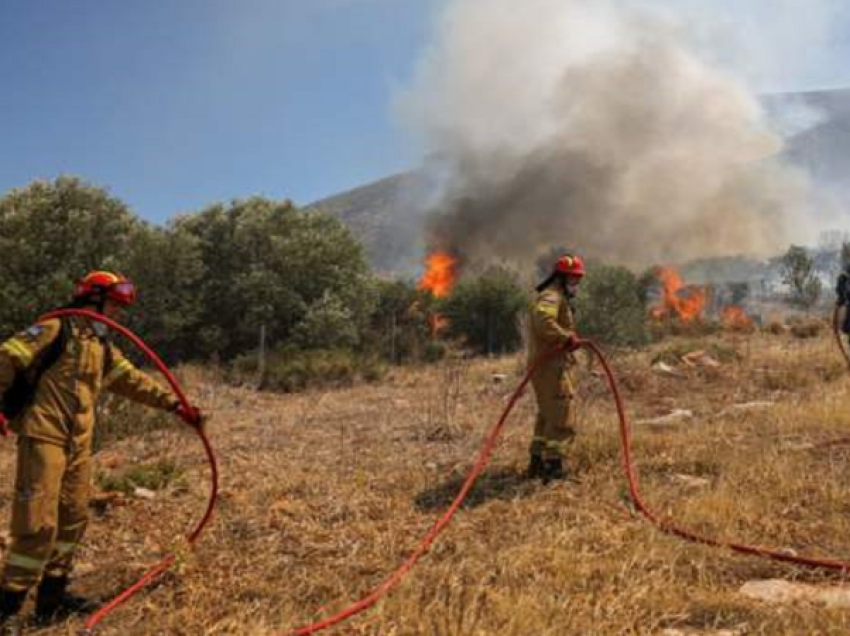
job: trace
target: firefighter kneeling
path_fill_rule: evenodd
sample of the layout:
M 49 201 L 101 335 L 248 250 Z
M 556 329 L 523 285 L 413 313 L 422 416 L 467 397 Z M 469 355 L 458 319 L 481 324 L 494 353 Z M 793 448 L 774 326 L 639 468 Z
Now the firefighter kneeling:
M 193 426 L 201 426 L 204 418 L 196 408 L 184 409 L 173 395 L 127 361 L 117 346 L 111 343 L 103 323 L 76 316 L 39 322 L 0 345 L 0 395 L 4 396 L 3 407 L 18 438 L 15 489 L 12 507 L 11 542 L 6 551 L 0 587 L 0 623 L 3 634 L 20 634 L 19 613 L 30 588 L 38 584 L 35 612 L 37 620 L 47 621 L 75 611 L 91 609 L 85 600 L 67 593 L 74 555 L 86 531 L 91 473 L 92 440 L 96 400 L 103 389 L 146 405 L 173 412 Z M 77 284 L 70 307 L 88 309 L 113 319 L 136 300 L 136 290 L 130 280 L 109 272 L 92 272 Z M 30 384 L 23 399 L 13 392 L 23 378 Z M 5 426 L 6 418 L 0 413 L 0 425 Z
M 573 313 L 570 303 L 585 273 L 583 260 L 578 256 L 568 254 L 560 257 L 550 275 L 537 288 L 538 295 L 531 312 L 529 340 L 529 366 L 541 359 L 531 380 L 538 406 L 538 413 L 531 446 L 528 473 L 529 478 L 541 478 L 545 483 L 566 477 L 563 462 L 566 448 L 575 436 L 576 412 L 574 402 L 576 394 L 575 359 L 573 355 L 577 343 Z

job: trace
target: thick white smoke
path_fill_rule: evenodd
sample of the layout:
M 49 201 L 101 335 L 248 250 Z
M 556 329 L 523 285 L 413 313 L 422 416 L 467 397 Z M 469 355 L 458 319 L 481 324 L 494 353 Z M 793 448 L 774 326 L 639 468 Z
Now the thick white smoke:
M 437 38 L 400 103 L 403 114 L 445 176 L 441 198 L 431 212 L 431 241 L 475 265 L 511 259 L 527 265 L 555 246 L 566 246 L 606 261 L 636 266 L 732 254 L 775 254 L 795 239 L 809 199 L 804 177 L 776 159 L 782 139 L 770 130 L 760 104 L 741 80 L 710 65 L 691 38 L 693 31 L 629 3 L 600 0 L 453 0 L 444 11 Z

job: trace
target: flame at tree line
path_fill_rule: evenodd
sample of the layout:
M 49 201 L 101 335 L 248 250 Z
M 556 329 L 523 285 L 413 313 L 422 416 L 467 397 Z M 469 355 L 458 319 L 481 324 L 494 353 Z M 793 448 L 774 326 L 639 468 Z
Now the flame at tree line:
M 654 318 L 661 319 L 669 317 L 676 317 L 683 323 L 695 322 L 702 319 L 707 297 L 706 289 L 698 286 L 685 286 L 680 275 L 672 268 L 659 267 L 656 274 L 662 288 L 661 304 L 652 309 L 651 314 Z
M 707 287 L 695 285 L 686 285 L 683 281 L 681 275 L 672 268 L 660 267 L 656 269 L 656 276 L 661 286 L 661 302 L 650 310 L 650 315 L 657 320 L 676 319 L 683 324 L 695 323 L 703 321 L 709 294 Z M 720 309 L 720 321 L 725 327 L 733 329 L 747 329 L 753 326 L 753 320 L 742 308 L 736 305 L 729 305 Z
M 420 290 L 429 291 L 435 298 L 443 298 L 449 295 L 457 279 L 458 273 L 458 259 L 448 252 L 436 250 L 426 256 L 425 270 L 418 284 Z M 439 332 L 448 326 L 448 320 L 438 313 L 433 313 L 429 318 L 432 335 L 436 337 Z
M 418 284 L 419 289 L 429 291 L 437 298 L 446 297 L 451 291 L 457 279 L 458 259 L 447 252 L 437 250 L 430 253 L 426 258 L 426 268 Z
M 657 320 L 676 319 L 684 324 L 703 321 L 708 298 L 708 289 L 702 286 L 685 284 L 680 274 L 674 269 L 667 267 L 659 267 L 656 271 L 656 276 L 661 286 L 661 302 L 650 310 L 650 315 Z M 427 255 L 425 262 L 425 269 L 417 285 L 420 290 L 429 291 L 435 298 L 443 298 L 449 295 L 458 279 L 459 259 L 447 251 L 435 250 Z M 727 328 L 747 328 L 753 325 L 752 318 L 739 306 L 729 305 L 721 310 L 720 320 Z M 438 314 L 434 314 L 430 319 L 432 330 L 435 334 L 447 325 L 446 319 Z
M 724 326 L 733 329 L 748 329 L 754 325 L 752 318 L 740 307 L 735 305 L 731 305 L 724 308 L 721 313 L 721 320 Z

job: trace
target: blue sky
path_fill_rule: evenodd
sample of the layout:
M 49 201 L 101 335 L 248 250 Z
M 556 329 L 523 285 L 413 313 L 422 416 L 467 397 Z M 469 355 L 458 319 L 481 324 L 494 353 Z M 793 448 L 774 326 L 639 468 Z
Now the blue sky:
M 160 223 L 180 212 L 195 211 L 210 203 L 258 194 L 304 204 L 413 166 L 419 161 L 414 148 L 393 114 L 393 96 L 409 83 L 417 62 L 429 41 L 440 0 L 0 0 L 0 193 L 37 179 L 72 173 L 108 189 L 144 218 Z M 836 3 L 810 2 L 825 10 L 802 29 L 797 19 L 778 20 L 774 2 L 711 0 L 655 0 L 663 5 L 713 6 L 741 29 L 752 60 L 769 59 L 770 65 L 758 64 L 764 87 L 783 90 L 850 84 L 850 72 L 844 67 L 850 53 L 850 15 Z M 804 5 L 801 0 L 777 0 L 779 5 Z M 774 65 L 788 69 L 787 78 L 775 73 Z
M 197 210 L 210 202 L 259 194 L 304 204 L 402 169 L 415 162 L 392 115 L 392 94 L 411 72 L 430 23 L 431 1 L 365 0 L 0 0 L 0 191 L 66 172 L 107 187 L 145 219 L 159 222 L 181 211 Z

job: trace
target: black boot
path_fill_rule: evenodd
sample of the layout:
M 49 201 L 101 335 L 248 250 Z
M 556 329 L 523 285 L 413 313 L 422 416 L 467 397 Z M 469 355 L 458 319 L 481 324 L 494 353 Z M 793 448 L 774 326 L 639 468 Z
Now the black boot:
M 19 614 L 27 595 L 27 591 L 12 591 L 4 589 L 0 589 L 0 636 L 20 636 L 22 629 Z
M 548 484 L 551 481 L 562 480 L 566 479 L 567 475 L 564 469 L 562 458 L 550 458 L 545 460 L 542 472 L 542 479 L 544 484 Z
M 529 479 L 535 479 L 543 477 L 544 467 L 542 456 L 535 454 L 530 455 L 528 466 L 526 472 L 526 477 Z
M 37 621 L 43 623 L 59 620 L 76 613 L 93 610 L 96 605 L 86 599 L 67 592 L 69 581 L 68 575 L 58 576 L 48 576 L 44 575 L 38 587 L 36 602 L 35 615 Z

